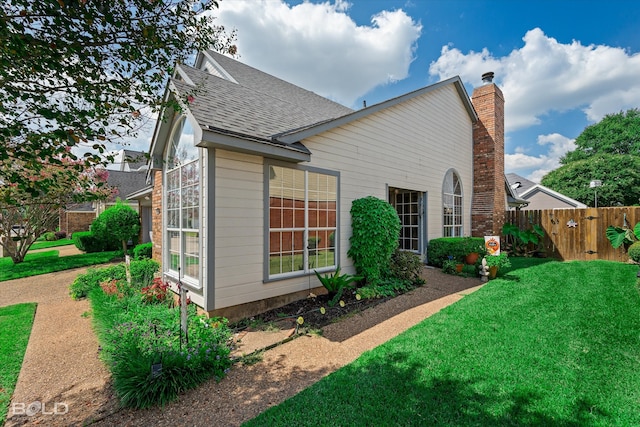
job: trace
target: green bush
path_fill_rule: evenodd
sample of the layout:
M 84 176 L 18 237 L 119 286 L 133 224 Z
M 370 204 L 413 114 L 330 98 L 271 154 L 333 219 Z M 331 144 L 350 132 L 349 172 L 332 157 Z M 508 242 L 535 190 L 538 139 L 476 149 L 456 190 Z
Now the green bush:
M 358 275 L 362 276 L 369 283 L 374 283 L 380 280 L 388 268 L 391 257 L 398 244 L 401 227 L 400 221 L 394 208 L 388 203 L 372 196 L 353 200 L 351 209 L 352 225 L 352 235 L 350 239 L 350 247 L 347 254 L 353 261 Z
M 448 259 L 442 262 L 442 271 L 447 274 L 457 274 L 457 267 L 456 267 L 459 262 L 453 259 Z
M 126 276 L 125 268 L 123 264 L 101 268 L 90 268 L 86 273 L 78 275 L 74 281 L 70 286 L 70 294 L 73 299 L 78 299 L 86 297 L 90 291 L 98 287 L 102 282 L 114 280 L 124 280 Z
M 444 237 L 430 240 L 429 242 L 427 256 L 429 265 L 441 268 L 444 262 L 451 258 L 457 261 L 463 261 L 465 256 L 469 254 L 473 249 L 484 248 L 484 237 Z M 481 258 L 485 252 L 479 252 Z
M 152 259 L 152 243 L 150 242 L 136 245 L 133 249 L 133 260 Z
M 72 239 L 75 245 L 78 249 L 87 253 L 91 253 L 118 250 L 119 247 L 117 243 L 112 240 L 108 241 L 99 238 L 90 231 L 84 232 L 76 232 L 72 234 Z
M 111 245 L 115 244 L 116 248 L 120 248 L 126 253 L 127 242 L 131 240 L 136 244 L 140 228 L 140 218 L 137 212 L 123 202 L 118 200 L 116 204 L 110 207 L 100 214 L 92 224 L 91 229 L 95 236 Z
M 405 281 L 407 281 L 415 285 L 420 285 L 424 284 L 424 279 L 421 278 L 424 266 L 420 256 L 412 252 L 396 249 L 391 258 L 389 270 L 390 276 Z
M 231 365 L 229 340 L 232 335 L 225 319 L 210 319 L 196 315 L 195 306 L 190 305 L 188 311 L 188 322 L 189 342 L 181 344 L 180 329 L 180 309 L 160 304 L 144 304 L 139 296 L 121 297 L 105 294 L 102 289 L 96 288 L 90 294 L 96 328 L 101 345 L 100 354 L 111 372 L 115 391 L 123 406 L 139 408 L 165 404 L 175 399 L 180 392 L 193 388 L 213 377 L 217 380 L 223 378 Z
M 149 259 L 143 259 L 141 260 L 135 260 L 130 262 L 130 269 L 132 284 L 135 288 L 140 289 L 151 285 L 155 275 L 159 270 L 159 264 L 157 261 Z
M 628 254 L 629 258 L 638 263 L 640 263 L 640 241 L 637 241 L 630 246 L 629 246 L 628 250 Z
M 43 239 L 46 241 L 53 241 L 57 240 L 55 232 L 50 231 L 43 234 Z
M 393 297 L 397 295 L 411 290 L 415 288 L 410 282 L 402 279 L 389 277 L 387 278 L 381 279 L 375 283 L 367 285 L 358 289 L 358 294 L 365 299 L 380 298 Z

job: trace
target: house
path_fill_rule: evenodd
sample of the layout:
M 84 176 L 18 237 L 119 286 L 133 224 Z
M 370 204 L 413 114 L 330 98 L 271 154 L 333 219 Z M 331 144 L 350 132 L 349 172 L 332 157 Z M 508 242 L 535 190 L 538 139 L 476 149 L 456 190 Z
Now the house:
M 514 173 L 510 173 L 505 175 L 510 188 L 516 196 L 527 201 L 527 205 L 520 208 L 522 210 L 562 209 L 575 208 L 586 208 L 587 206 L 580 202 L 544 186 L 531 181 Z
M 154 187 L 137 195 L 138 200 L 151 196 L 154 258 L 161 262 L 163 275 L 175 290 L 178 281 L 190 291 L 191 300 L 211 314 L 237 319 L 305 297 L 320 285 L 313 271 L 326 272 L 341 266 L 343 271 L 353 273 L 353 265 L 347 253 L 351 231 L 350 207 L 353 200 L 371 195 L 390 202 L 396 209 L 402 224 L 400 248 L 428 257 L 426 250 L 428 239 L 445 236 L 498 234 L 504 221 L 506 198 L 504 179 L 504 101 L 500 89 L 492 83 L 493 73 L 484 74 L 485 84 L 473 90 L 473 105 L 459 77 L 454 77 L 389 100 L 355 111 L 213 51 L 200 53 L 193 67 L 178 64 L 165 96 L 182 104 L 181 111 L 165 110 L 156 125 L 150 151 L 150 181 Z
M 87 231 L 94 220 L 106 209 L 115 204 L 118 199 L 124 200 L 131 194 L 135 194 L 148 187 L 146 180 L 147 175 L 146 154 L 142 152 L 127 150 L 120 150 L 114 154 L 114 163 L 109 167 L 106 185 L 116 190 L 107 200 L 74 204 L 61 211 L 59 219 L 59 229 L 71 234 L 78 231 Z M 149 225 L 151 208 L 149 198 L 145 204 L 144 198 L 140 201 L 127 202 L 131 208 L 139 212 L 141 216 L 146 216 L 147 220 L 142 222 Z M 150 241 L 150 231 L 143 226 L 140 242 L 142 243 Z

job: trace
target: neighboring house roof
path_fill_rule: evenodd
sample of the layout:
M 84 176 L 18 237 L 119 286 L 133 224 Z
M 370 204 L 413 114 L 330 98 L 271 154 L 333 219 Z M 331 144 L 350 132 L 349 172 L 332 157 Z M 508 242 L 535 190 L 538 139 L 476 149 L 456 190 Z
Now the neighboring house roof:
M 122 149 L 120 150 L 111 152 L 108 154 L 113 156 L 113 162 L 107 165 L 107 169 L 110 170 L 126 171 L 127 172 L 132 171 L 145 170 L 148 162 L 148 158 L 145 152 L 132 150 Z
M 146 171 L 135 171 L 131 172 L 110 170 L 107 180 L 107 186 L 118 188 L 117 194 L 111 197 L 110 200 L 114 200 L 117 198 L 124 200 L 128 195 L 139 191 L 149 185 L 146 182 Z
M 532 209 L 559 208 L 586 208 L 586 205 L 578 201 L 542 185 L 529 180 L 514 173 L 510 173 L 506 175 L 509 188 L 520 198 L 530 201 L 528 208 Z
M 129 150 L 123 150 L 124 158 L 124 169 L 120 170 L 125 170 L 136 171 L 146 166 L 148 160 L 147 156 L 145 152 Z
M 505 176 L 505 190 L 507 198 L 507 203 L 510 208 L 520 209 L 527 206 L 530 203 L 526 200 L 518 197 L 517 193 L 512 187 L 509 183 L 507 176 Z

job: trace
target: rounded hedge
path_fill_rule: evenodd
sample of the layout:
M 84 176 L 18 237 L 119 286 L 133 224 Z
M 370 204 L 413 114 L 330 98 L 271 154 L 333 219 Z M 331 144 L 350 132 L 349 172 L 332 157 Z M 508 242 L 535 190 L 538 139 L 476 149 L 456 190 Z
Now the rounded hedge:
M 627 253 L 628 253 L 629 258 L 638 263 L 640 263 L 640 241 L 637 241 L 630 246 Z

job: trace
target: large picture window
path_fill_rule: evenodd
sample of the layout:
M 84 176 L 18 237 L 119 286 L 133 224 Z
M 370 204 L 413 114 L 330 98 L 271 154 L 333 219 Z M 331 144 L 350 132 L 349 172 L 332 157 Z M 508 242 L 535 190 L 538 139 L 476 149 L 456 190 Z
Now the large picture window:
M 320 270 L 335 267 L 335 252 L 337 235 L 337 175 L 277 166 L 268 166 L 269 181 L 268 194 L 269 205 L 268 256 L 269 268 L 268 272 L 269 278 L 299 274 L 309 273 L 316 269 Z
M 198 149 L 195 145 L 195 132 L 189 121 L 183 117 L 178 122 L 174 130 L 167 153 L 166 162 L 167 167 L 165 180 L 166 194 L 166 242 L 167 250 L 164 264 L 170 273 L 176 276 L 180 273 L 181 278 L 185 277 L 188 281 L 198 285 L 200 277 L 200 241 L 199 236 L 200 220 L 200 181 Z
M 443 237 L 457 237 L 462 236 L 463 230 L 462 217 L 462 204 L 463 198 L 461 182 L 459 176 L 453 170 L 449 170 L 445 177 L 443 185 Z

